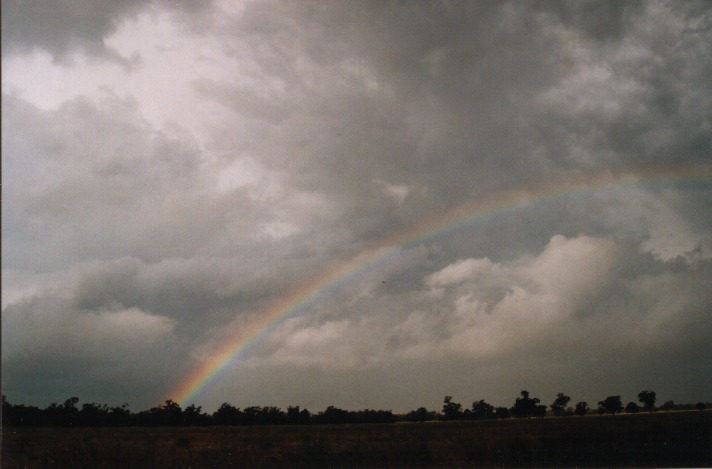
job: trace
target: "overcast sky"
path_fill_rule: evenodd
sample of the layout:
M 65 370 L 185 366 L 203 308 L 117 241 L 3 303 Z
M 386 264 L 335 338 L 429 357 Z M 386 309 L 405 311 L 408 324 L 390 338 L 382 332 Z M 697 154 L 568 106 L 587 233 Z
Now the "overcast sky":
M 523 388 L 549 405 L 559 391 L 592 405 L 611 394 L 630 402 L 642 389 L 656 390 L 659 399 L 692 402 L 712 399 L 712 6 L 709 2 L 403 1 L 286 1 L 2 0 L 2 390 L 10 402 L 43 406 L 72 397 L 141 410 L 161 403 L 215 351 L 279 299 L 372 249 L 459 206 L 531 191 L 531 200 L 471 220 L 464 228 L 421 240 L 343 282 L 271 331 L 195 400 L 211 413 L 224 401 L 243 408 L 252 405 L 299 405 L 315 412 L 327 408 L 439 409 L 445 394 L 468 407 L 474 399 L 509 406 Z

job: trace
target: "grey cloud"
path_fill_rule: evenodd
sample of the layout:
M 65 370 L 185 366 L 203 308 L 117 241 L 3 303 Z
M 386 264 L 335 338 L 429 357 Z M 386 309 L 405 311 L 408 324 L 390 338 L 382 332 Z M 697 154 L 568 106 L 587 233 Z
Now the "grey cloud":
M 3 309 L 3 392 L 37 405 L 46 405 L 48 393 L 58 400 L 77 394 L 89 394 L 113 403 L 121 403 L 129 398 L 128 387 L 136 389 L 136 396 L 143 405 L 157 399 L 154 391 L 148 392 L 180 370 L 184 370 L 185 363 L 175 359 L 178 344 L 173 333 L 174 324 L 171 320 L 134 308 L 109 308 L 91 311 L 77 309 L 60 294 L 48 293 Z M 145 360 L 149 356 L 154 356 L 153 360 Z
M 346 406 L 438 407 L 444 394 L 495 401 L 528 388 L 537 395 L 565 391 L 593 402 L 611 393 L 633 393 L 648 385 L 675 400 L 703 399 L 710 331 L 702 319 L 710 304 L 710 189 L 704 177 L 675 180 L 676 175 L 709 174 L 710 124 L 710 7 L 705 3 L 514 2 L 302 3 L 259 1 L 231 10 L 228 5 L 196 7 L 127 2 L 85 11 L 86 25 L 67 13 L 70 3 L 57 3 L 56 20 L 42 33 L 9 31 L 8 53 L 46 47 L 59 62 L 73 54 L 106 57 L 105 40 L 137 14 L 169 15 L 170 28 L 188 48 L 197 33 L 201 36 L 197 78 L 172 99 L 189 101 L 207 121 L 181 131 L 144 120 L 145 103 L 131 97 L 132 87 L 100 98 L 75 97 L 52 110 L 31 104 L 18 90 L 3 94 L 3 287 L 12 289 L 3 309 L 3 332 L 48 343 L 43 351 L 3 342 L 3 366 L 16 390 L 27 389 L 42 399 L 38 376 L 54 376 L 52 389 L 70 390 L 72 381 L 53 371 L 61 362 L 91 396 L 125 376 L 78 371 L 85 365 L 96 371 L 115 362 L 66 331 L 63 320 L 97 331 L 118 317 L 145 319 L 181 360 L 146 346 L 128 372 L 147 377 L 155 372 L 150 356 L 165 366 L 154 389 L 141 380 L 137 393 L 150 405 L 233 331 L 277 300 L 367 250 L 415 231 L 457 206 L 482 200 L 508 200 L 514 190 L 531 189 L 531 200 L 478 213 L 464 225 L 442 226 L 384 260 L 335 282 L 322 297 L 267 335 L 198 404 Z M 558 183 L 624 173 L 641 170 L 641 182 L 557 191 Z M 32 323 L 51 313 L 58 332 L 32 333 Z M 22 25 L 37 15 L 13 2 L 5 8 Z M 107 349 L 122 353 L 125 343 L 112 336 Z
M 61 0 L 50 2 L 39 0 L 7 0 L 2 4 L 2 38 L 4 53 L 27 53 L 36 48 L 48 51 L 56 62 L 71 63 L 71 54 L 78 51 L 91 57 L 117 61 L 129 69 L 136 64 L 138 57 L 124 58 L 115 50 L 107 46 L 105 40 L 125 21 L 133 18 L 150 7 L 155 6 L 180 12 L 185 11 L 184 19 L 194 16 L 193 20 L 198 26 L 205 15 L 202 10 L 209 10 L 212 2 L 203 2 L 199 5 L 189 0 L 174 1 L 126 0 L 107 1 Z
M 708 159 L 709 138 L 703 129 L 709 126 L 709 99 L 711 92 L 709 81 L 701 78 L 709 73 L 709 62 L 701 58 L 709 53 L 709 27 L 690 31 L 690 24 L 682 20 L 689 14 L 684 7 L 668 9 L 651 2 L 626 30 L 625 37 L 615 49 L 587 47 L 577 60 L 579 71 L 550 91 L 547 96 L 558 95 L 551 113 L 545 113 L 549 124 L 539 127 L 560 133 L 550 136 L 573 145 L 562 148 L 562 156 L 580 154 L 588 148 L 590 165 L 603 155 L 605 163 L 627 167 L 645 165 L 682 164 L 682 160 L 702 162 Z M 701 23 L 710 23 L 710 11 L 699 11 Z M 551 126 L 552 120 L 559 125 Z
M 244 374 L 273 370 L 295 385 L 294 398 L 309 405 L 322 384 L 304 383 L 297 375 L 343 376 L 328 384 L 332 401 L 362 402 L 351 393 L 359 380 L 378 375 L 379 389 L 388 396 L 399 389 L 399 380 L 412 380 L 417 393 L 399 399 L 370 396 L 377 402 L 400 402 L 404 411 L 418 404 L 417 392 L 438 396 L 447 394 L 498 401 L 523 386 L 553 397 L 564 385 L 583 400 L 592 401 L 614 391 L 633 395 L 644 382 L 671 396 L 686 392 L 704 398 L 704 357 L 710 351 L 706 338 L 710 332 L 704 318 L 712 299 L 704 286 L 711 278 L 709 260 L 699 264 L 662 262 L 640 252 L 639 246 L 618 244 L 604 239 L 583 237 L 572 239 L 557 236 L 535 258 L 525 257 L 505 263 L 494 263 L 486 259 L 469 259 L 447 265 L 425 278 L 424 290 L 414 286 L 405 294 L 358 295 L 359 285 L 350 285 L 328 302 L 340 305 L 341 314 L 335 317 L 329 304 L 312 309 L 309 316 L 295 318 L 276 331 L 243 366 Z M 248 384 L 243 389 L 247 397 L 256 392 Z M 302 370 L 294 376 L 287 369 Z M 661 369 L 670 380 L 659 377 Z
M 616 40 L 623 38 L 634 23 L 634 21 L 645 8 L 647 3 L 640 1 L 620 2 L 606 0 L 604 1 L 584 1 L 574 5 L 566 1 L 541 2 L 541 7 L 554 13 L 567 27 L 581 31 L 593 39 L 601 41 Z
M 58 61 L 65 61 L 69 53 L 78 48 L 93 56 L 105 56 L 120 58 L 116 52 L 106 47 L 104 40 L 117 26 L 122 19 L 135 15 L 138 10 L 147 4 L 142 0 L 129 0 L 106 2 L 59 1 L 55 2 L 11 0 L 3 3 L 2 12 L 2 32 L 3 48 L 10 52 L 27 52 L 36 47 L 46 50 Z
M 190 140 L 178 140 L 156 131 L 138 118 L 132 104 L 111 99 L 99 107 L 84 99 L 68 103 L 56 111 L 44 112 L 11 97 L 5 97 L 3 109 L 3 152 L 14 155 L 5 170 L 14 177 L 5 184 L 5 202 L 14 204 L 12 213 L 3 213 L 4 233 L 3 254 L 6 266 L 28 267 L 55 266 L 59 263 L 96 257 L 135 256 L 156 260 L 168 255 L 189 257 L 198 252 L 207 255 L 224 250 L 228 244 L 236 246 L 250 238 L 252 225 L 240 224 L 242 220 L 258 221 L 261 217 L 255 204 L 243 189 L 215 195 L 212 191 L 213 175 L 202 171 L 201 155 Z M 19 247 L 26 244 L 40 242 L 45 252 Z
M 571 171 L 593 171 L 603 165 L 625 169 L 646 164 L 679 164 L 679 154 L 705 160 L 707 114 L 708 105 L 676 109 L 674 116 L 655 111 L 661 92 L 692 104 L 688 96 L 711 96 L 703 71 L 707 66 L 704 33 L 686 34 L 680 11 L 661 9 L 671 25 L 658 31 L 655 24 L 660 8 L 589 6 L 604 13 L 589 19 L 588 6 L 576 11 L 582 21 L 598 22 L 603 17 L 625 17 L 609 32 L 626 52 L 582 38 L 580 25 L 535 4 L 477 4 L 449 11 L 446 7 L 414 2 L 406 8 L 366 7 L 352 11 L 333 5 L 301 7 L 252 5 L 239 20 L 250 25 L 249 33 L 226 36 L 253 49 L 248 57 L 260 65 L 265 78 L 291 84 L 282 116 L 296 116 L 283 124 L 275 138 L 291 146 L 289 154 L 267 154 L 292 171 L 298 182 L 326 189 L 324 181 L 333 182 L 332 198 L 344 194 L 370 211 L 372 194 L 364 190 L 361 174 L 384 173 L 386 180 L 428 190 L 428 200 L 412 216 L 417 218 L 426 210 L 438 210 L 463 197 L 478 196 L 494 188 L 515 187 L 528 180 L 564 177 Z M 352 63 L 373 85 L 346 79 Z M 685 37 L 690 46 L 655 48 L 650 45 L 651 38 L 670 45 Z M 280 22 L 290 17 L 288 37 L 271 24 Z M 278 58 L 263 57 L 263 49 L 271 47 Z M 339 50 L 339 55 L 321 50 L 321 43 Z M 473 55 L 472 60 L 457 56 L 447 57 L 457 51 Z M 384 219 L 394 219 L 395 212 L 384 212 Z M 317 77 L 315 84 L 301 78 L 306 76 Z M 359 219 L 358 213 L 349 213 L 348 219 Z M 398 207 L 401 217 L 409 207 Z M 289 137 L 294 131 L 303 142 Z M 694 134 L 676 127 L 678 122 Z M 611 114 L 610 106 L 621 109 Z
M 102 263 L 96 262 L 81 267 L 78 272 L 73 274 L 66 288 L 73 304 L 80 310 L 98 310 L 115 307 L 128 308 L 139 308 L 176 320 L 176 334 L 192 339 L 236 317 L 249 314 L 261 308 L 276 288 L 286 288 L 282 284 L 289 281 L 291 274 L 283 265 L 285 280 L 276 281 L 271 278 L 274 274 L 265 270 L 263 265 L 259 265 L 237 258 L 208 258 L 195 257 L 188 259 L 165 259 L 158 263 L 148 264 L 134 258 L 126 258 Z

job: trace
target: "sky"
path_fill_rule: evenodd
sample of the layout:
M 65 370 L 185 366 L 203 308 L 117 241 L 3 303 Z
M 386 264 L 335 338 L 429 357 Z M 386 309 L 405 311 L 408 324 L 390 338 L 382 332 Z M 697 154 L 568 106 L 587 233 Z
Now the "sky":
M 475 399 L 509 407 L 524 388 L 547 405 L 561 392 L 592 405 L 612 394 L 634 402 L 639 391 L 652 388 L 661 401 L 692 402 L 712 400 L 712 6 L 709 2 L 529 1 L 179 1 L 7 0 L 2 2 L 2 392 L 11 403 L 42 406 L 70 398 L 143 410 L 169 399 L 188 399 L 210 413 L 226 401 L 238 407 L 298 405 L 315 412 L 332 405 L 345 409 L 438 410 L 447 394 L 467 408 Z M 222 352 L 227 358 L 219 368 L 210 364 Z

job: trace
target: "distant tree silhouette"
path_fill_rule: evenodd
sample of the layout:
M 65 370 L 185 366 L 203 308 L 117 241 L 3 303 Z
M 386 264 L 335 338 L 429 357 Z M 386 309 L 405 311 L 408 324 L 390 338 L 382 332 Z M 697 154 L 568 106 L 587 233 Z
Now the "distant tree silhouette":
M 128 426 L 131 422 L 131 413 L 129 410 L 129 406 L 126 402 L 120 406 L 113 407 L 108 409 L 107 416 L 107 424 L 111 426 Z
M 366 410 L 352 411 L 348 412 L 348 423 L 390 423 L 395 422 L 396 418 L 390 410 L 382 410 L 364 409 Z
M 622 411 L 623 407 L 620 396 L 609 396 L 604 400 L 598 402 L 599 407 L 599 411 L 602 410 L 600 413 L 608 412 L 612 414 L 618 413 Z
M 555 401 L 550 405 L 553 415 L 560 416 L 564 415 L 565 410 L 568 403 L 571 399 L 570 397 L 562 393 L 558 393 Z
M 193 426 L 210 424 L 212 419 L 208 414 L 202 412 L 202 406 L 195 406 L 195 404 L 192 404 L 183 410 L 183 416 L 182 420 L 184 425 Z
M 522 397 L 515 400 L 515 403 L 512 409 L 512 415 L 517 418 L 530 418 L 534 416 L 540 417 L 545 415 L 547 407 L 539 405 L 540 400 L 537 398 L 530 398 L 528 391 L 524 390 L 520 393 Z M 543 415 L 542 411 L 541 407 L 543 407 Z
M 643 407 L 646 411 L 651 412 L 655 412 L 656 392 L 648 390 L 645 390 L 638 393 L 639 402 L 643 403 Z
M 262 410 L 260 422 L 262 424 L 273 425 L 282 424 L 286 423 L 286 415 L 279 407 L 273 406 L 264 406 Z
M 495 408 L 483 400 L 479 400 L 472 403 L 472 409 L 471 413 L 472 419 L 477 420 L 492 419 L 495 415 Z
M 434 411 L 429 411 L 424 407 L 419 407 L 417 410 L 411 411 L 405 415 L 404 420 L 411 422 L 422 422 L 436 420 L 437 418 L 437 413 Z
M 575 414 L 579 416 L 583 416 L 587 414 L 589 410 L 589 408 L 587 402 L 583 401 L 577 403 L 574 410 Z
M 462 418 L 462 414 L 461 410 L 462 406 L 458 403 L 452 402 L 452 396 L 445 396 L 444 399 L 443 409 L 442 412 L 444 420 L 458 420 Z
M 109 408 L 105 405 L 101 405 L 96 403 L 84 403 L 78 413 L 79 421 L 82 426 L 102 426 L 107 425 Z
M 77 397 L 71 397 L 64 402 L 64 404 L 53 403 L 45 409 L 45 414 L 46 420 L 50 425 L 67 426 L 73 426 L 79 423 L 79 416 L 78 418 L 79 411 L 76 406 L 79 400 Z
M 177 403 L 168 398 L 164 403 L 160 409 L 160 417 L 161 425 L 178 426 L 183 424 L 182 411 L 181 406 Z
M 130 412 L 126 403 L 115 407 L 89 402 L 77 407 L 79 400 L 76 396 L 68 399 L 63 404 L 53 403 L 44 409 L 22 405 L 13 405 L 2 396 L 2 426 L 9 426 L 156 426 L 263 425 L 277 425 L 390 423 L 395 421 L 422 422 L 440 418 L 444 420 L 480 420 L 493 418 L 504 419 L 512 416 L 520 418 L 541 417 L 546 416 L 547 406 L 539 404 L 539 398 L 532 398 L 528 391 L 521 391 L 521 397 L 517 398 L 512 408 L 495 407 L 483 400 L 473 401 L 471 409 L 463 409 L 460 404 L 452 401 L 452 396 L 445 396 L 442 414 L 421 407 L 404 415 L 395 416 L 390 410 L 374 410 L 370 409 L 350 411 L 330 406 L 324 411 L 313 415 L 308 410 L 290 406 L 286 413 L 277 407 L 265 406 L 254 406 L 241 410 L 225 402 L 211 415 L 204 413 L 202 407 L 192 404 L 183 410 L 179 404 L 169 399 L 160 406 L 136 413 Z M 598 413 L 619 413 L 624 409 L 619 396 L 610 396 L 599 402 Z M 663 410 L 703 410 L 710 407 L 712 403 L 683 404 L 677 405 L 671 400 L 659 407 Z M 571 399 L 560 392 L 551 407 L 553 413 L 559 415 Z M 582 401 L 575 405 L 575 415 L 586 415 L 589 411 L 588 404 Z M 645 405 L 645 397 L 651 408 L 654 396 L 653 391 L 643 391 L 638 396 Z M 641 405 L 630 401 L 625 407 L 626 412 L 632 413 L 642 411 Z
M 310 423 L 311 417 L 310 412 L 306 409 L 300 410 L 300 406 L 288 407 L 286 418 L 288 423 L 292 425 L 297 425 L 306 424 Z
M 675 408 L 675 404 L 673 400 L 668 400 L 670 401 L 667 401 L 660 406 L 660 410 L 667 411 L 673 410 Z
M 263 407 L 257 406 L 252 406 L 244 409 L 242 417 L 242 424 L 247 425 L 263 425 L 267 424 L 272 425 L 286 423 L 286 415 L 278 407 L 268 406 Z
M 17 405 L 13 405 L 7 401 L 6 396 L 2 395 L 2 426 L 35 426 L 48 424 L 46 415 L 46 411 L 34 406 Z
M 637 413 L 640 411 L 640 407 L 637 403 L 630 401 L 625 407 L 625 411 L 628 413 Z
M 242 420 L 242 413 L 240 409 L 235 407 L 228 403 L 223 403 L 213 414 L 213 419 L 216 424 L 221 425 L 239 425 Z
M 329 406 L 326 410 L 318 415 L 318 419 L 320 423 L 339 424 L 348 423 L 348 411 L 334 407 L 335 406 Z

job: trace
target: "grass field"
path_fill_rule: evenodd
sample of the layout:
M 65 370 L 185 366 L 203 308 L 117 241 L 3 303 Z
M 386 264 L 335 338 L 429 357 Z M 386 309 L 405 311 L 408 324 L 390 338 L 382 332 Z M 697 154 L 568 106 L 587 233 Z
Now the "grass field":
M 306 467 L 517 467 L 527 466 L 570 467 L 712 467 L 712 411 L 598 416 L 472 422 L 449 422 L 316 426 L 224 427 L 26 428 L 3 428 L 2 468 L 84 467 L 88 468 L 139 467 L 151 468 Z

